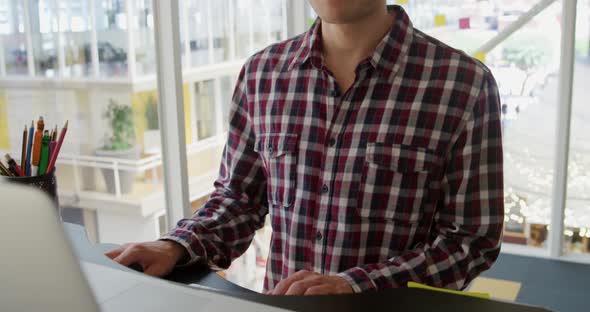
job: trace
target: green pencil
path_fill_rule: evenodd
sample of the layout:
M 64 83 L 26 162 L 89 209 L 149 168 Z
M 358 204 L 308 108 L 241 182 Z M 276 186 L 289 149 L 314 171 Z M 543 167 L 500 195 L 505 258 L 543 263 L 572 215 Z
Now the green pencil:
M 40 160 L 39 169 L 38 175 L 42 175 L 46 173 L 47 168 L 49 160 L 49 145 L 50 137 L 49 132 L 48 130 L 44 130 L 42 141 Z

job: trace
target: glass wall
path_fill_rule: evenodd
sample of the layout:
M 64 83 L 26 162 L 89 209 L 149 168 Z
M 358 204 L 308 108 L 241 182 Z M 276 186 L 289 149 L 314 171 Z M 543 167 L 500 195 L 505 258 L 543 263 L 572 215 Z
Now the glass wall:
M 83 0 L 79 1 L 59 1 L 59 27 L 63 40 L 65 64 L 63 76 L 68 77 L 85 77 L 93 75 L 92 71 L 91 46 L 91 30 L 94 26 L 90 24 L 89 15 L 90 5 L 88 0 Z
M 218 63 L 230 60 L 235 57 L 235 52 L 231 51 L 232 43 L 231 32 L 231 26 L 233 22 L 230 18 L 230 1 L 220 1 L 210 0 L 211 10 L 209 16 L 211 16 L 212 39 L 213 47 L 213 62 Z
M 103 77 L 124 77 L 128 75 L 127 53 L 129 42 L 127 32 L 128 26 L 125 0 L 96 0 L 95 5 L 97 40 L 100 76 Z
M 27 75 L 28 71 L 27 48 L 25 31 L 24 10 L 22 1 L 2 0 L 0 3 L 0 41 L 2 44 L 2 54 L 5 64 L 5 72 L 9 75 Z
M 251 56 L 254 52 L 280 40 L 285 32 L 283 16 L 285 1 L 269 0 L 185 0 L 183 5 L 186 9 L 188 25 L 186 32 L 190 41 L 190 62 L 185 56 L 183 60 L 185 72 L 183 79 L 183 87 L 185 99 L 191 105 L 184 110 L 189 112 L 190 119 L 185 118 L 188 148 L 187 163 L 188 167 L 190 199 L 194 210 L 198 209 L 205 203 L 213 189 L 213 181 L 217 178 L 220 162 L 229 122 L 229 113 L 234 86 L 241 64 L 224 62 L 243 59 Z M 269 227 L 260 232 L 253 245 L 243 257 L 236 261 L 226 273 L 227 278 L 243 286 L 257 290 L 261 289 L 269 235 Z M 201 74 L 188 70 L 187 63 L 193 69 L 209 64 L 219 69 Z
M 211 56 L 209 50 L 209 20 L 212 16 L 208 13 L 210 10 L 210 5 L 211 1 L 207 0 L 186 0 L 188 1 L 183 1 L 187 11 L 188 30 L 189 50 L 190 50 L 191 64 L 194 67 L 211 63 Z
M 154 33 L 153 15 L 152 0 L 135 0 L 134 30 L 134 43 L 136 67 L 136 75 L 145 75 L 154 74 L 156 70 L 155 40 Z
M 37 76 L 52 77 L 56 76 L 59 68 L 58 49 L 58 33 L 59 29 L 58 16 L 58 10 L 56 0 L 28 0 L 26 3 L 30 17 L 29 22 L 32 40 L 32 47 L 33 57 L 35 61 L 35 72 Z
M 52 79 L 62 78 L 71 79 L 80 78 L 130 80 L 155 74 L 156 62 L 152 0 L 20 0 L 0 0 L 0 41 L 2 49 L 0 56 L 0 75 L 12 76 L 33 74 L 38 77 Z M 247 58 L 256 51 L 285 38 L 286 34 L 286 1 L 256 0 L 182 0 L 180 4 L 180 20 L 182 64 L 185 70 Z M 31 55 L 26 54 L 30 44 Z M 32 67 L 27 63 L 32 60 Z
M 254 27 L 254 21 L 252 17 L 248 15 L 251 10 L 251 2 L 255 0 L 230 0 L 230 12 L 233 12 L 233 24 L 234 28 L 233 31 L 235 35 L 235 40 L 236 56 L 239 58 L 245 58 L 251 55 L 254 51 L 253 44 L 254 46 L 254 35 L 253 31 Z
M 560 104 L 557 97 L 558 87 L 557 76 L 560 70 L 561 12 L 561 1 L 556 1 L 541 12 L 491 50 L 479 53 L 479 49 L 488 41 L 501 33 L 513 22 L 523 17 L 539 1 L 493 1 L 455 0 L 441 5 L 435 1 L 411 1 L 405 6 L 416 27 L 444 42 L 484 61 L 494 74 L 500 89 L 504 151 L 505 197 L 505 242 L 537 247 L 546 248 L 552 206 L 555 157 L 556 153 L 555 134 L 557 125 L 556 114 Z
M 207 80 L 205 81 L 201 81 L 194 84 L 194 90 L 196 110 L 196 114 L 195 118 L 198 136 L 198 140 L 209 138 L 216 134 L 215 115 L 216 101 L 214 87 L 214 80 Z
M 283 18 L 282 19 L 284 0 L 251 0 L 251 4 L 246 8 L 251 11 L 247 13 L 253 21 L 251 26 L 253 30 L 253 45 L 252 49 L 256 51 L 260 50 L 267 46 L 271 43 L 282 40 Z
M 165 231 L 166 224 L 161 147 L 161 128 L 159 124 L 153 9 L 151 0 L 0 0 L 0 136 L 0 154 L 20 155 L 22 128 L 43 115 L 47 128 L 61 127 L 69 119 L 69 131 L 57 165 L 57 177 L 64 220 L 86 225 L 91 238 L 98 242 L 113 243 L 152 240 Z M 285 1 L 182 0 L 180 19 L 183 59 L 183 88 L 190 198 L 194 209 L 198 209 L 209 196 L 219 169 L 219 163 L 228 126 L 229 110 L 235 81 L 242 64 L 236 61 L 250 56 L 253 52 L 281 39 L 286 32 L 284 19 Z M 264 256 L 266 238 L 259 241 L 248 255 Z M 260 274 L 241 280 L 249 282 L 260 284 Z M 11 79 L 17 76 L 21 84 L 17 88 Z M 234 267 L 235 277 L 245 270 Z M 257 270 L 263 273 L 264 267 L 257 264 Z M 201 71 L 204 66 L 217 70 Z
M 236 80 L 234 77 L 229 76 L 225 76 L 220 79 L 221 89 L 222 90 L 221 97 L 221 102 L 222 116 L 223 120 L 229 120 L 229 114 L 231 102 L 232 94 L 235 86 Z M 229 122 L 223 122 L 223 131 L 226 132 L 229 130 Z
M 590 253 L 590 128 L 590 108 L 587 103 L 590 96 L 590 91 L 588 87 L 588 77 L 590 77 L 590 1 L 580 0 L 578 4 L 575 43 L 574 85 L 571 130 L 571 135 L 568 172 L 567 199 L 565 214 L 564 235 L 564 251 L 574 253 Z

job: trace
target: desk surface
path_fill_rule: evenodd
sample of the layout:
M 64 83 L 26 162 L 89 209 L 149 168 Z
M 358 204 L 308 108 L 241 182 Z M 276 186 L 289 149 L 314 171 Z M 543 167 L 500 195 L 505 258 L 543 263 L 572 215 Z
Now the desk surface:
M 454 311 L 475 311 L 482 312 L 493 311 L 516 312 L 543 312 L 548 310 L 540 308 L 502 302 L 442 293 L 419 289 L 393 289 L 357 295 L 300 297 L 296 296 L 269 296 L 250 291 L 225 280 L 205 268 L 199 267 L 193 267 L 176 270 L 166 278 L 170 280 L 185 284 L 196 284 L 213 289 L 222 294 L 230 294 L 233 298 L 251 301 L 290 310 L 307 311 L 357 311 L 361 310 L 382 311 L 388 310 L 405 311 L 432 311 L 435 306 L 437 312 Z M 114 245 L 91 246 L 87 240 L 84 229 L 78 225 L 65 224 L 65 228 L 82 263 L 86 262 L 91 264 L 128 272 L 136 272 L 115 263 L 103 255 L 104 250 L 111 249 Z

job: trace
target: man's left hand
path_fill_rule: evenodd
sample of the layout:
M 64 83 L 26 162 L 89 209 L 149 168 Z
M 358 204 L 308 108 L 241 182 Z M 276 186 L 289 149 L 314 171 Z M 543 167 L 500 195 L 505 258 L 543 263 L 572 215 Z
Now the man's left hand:
M 271 291 L 267 294 L 278 295 L 315 295 L 338 294 L 349 294 L 354 292 L 349 283 L 343 278 L 336 276 L 328 276 L 313 272 L 303 270 L 299 271 L 278 283 L 274 290 Z

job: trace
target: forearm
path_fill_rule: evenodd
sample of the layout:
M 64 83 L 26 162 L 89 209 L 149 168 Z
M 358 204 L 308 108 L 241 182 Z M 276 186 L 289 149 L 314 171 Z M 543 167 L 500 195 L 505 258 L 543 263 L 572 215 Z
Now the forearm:
M 239 196 L 225 188 L 221 184 L 216 183 L 218 187 L 206 204 L 201 208 L 190 218 L 183 219 L 178 222 L 177 227 L 161 238 L 174 241 L 184 246 L 189 254 L 189 260 L 188 264 L 200 261 L 205 262 L 213 269 L 223 269 L 228 267 L 232 260 L 240 256 L 249 246 L 254 236 L 256 230 L 262 227 L 267 210 L 266 206 L 257 201 L 249 200 L 247 196 L 243 194 Z M 264 197 L 264 193 L 259 196 Z
M 368 264 L 350 269 L 338 275 L 347 280 L 356 292 L 392 288 L 405 287 L 409 281 L 421 283 L 437 287 L 455 289 L 464 289 L 472 279 L 490 267 L 499 254 L 500 246 L 501 232 L 497 231 L 494 233 L 490 233 L 484 237 L 462 238 L 440 235 L 430 243 L 392 258 L 383 263 Z

